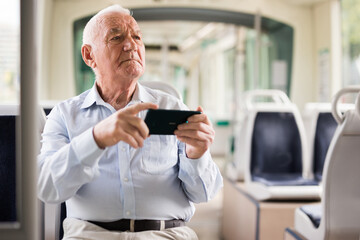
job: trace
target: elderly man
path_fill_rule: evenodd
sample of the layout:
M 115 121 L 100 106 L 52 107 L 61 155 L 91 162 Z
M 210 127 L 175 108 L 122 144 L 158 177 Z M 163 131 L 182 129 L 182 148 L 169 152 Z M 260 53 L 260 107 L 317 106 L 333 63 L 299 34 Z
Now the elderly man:
M 82 51 L 83 61 L 95 71 L 96 79 L 93 88 L 75 97 L 58 104 L 49 115 L 43 134 L 43 145 L 38 159 L 39 173 L 38 187 L 40 200 L 51 203 L 60 203 L 66 200 L 67 216 L 64 222 L 64 239 L 197 239 L 195 232 L 183 223 L 190 220 L 195 211 L 193 203 L 208 201 L 215 195 L 222 186 L 222 178 L 218 168 L 211 159 L 209 148 L 214 138 L 214 131 L 209 120 L 205 114 L 198 114 L 188 118 L 188 123 L 180 125 L 173 135 L 148 135 L 149 131 L 143 120 L 147 109 L 188 109 L 184 104 L 168 94 L 142 86 L 137 82 L 145 69 L 145 50 L 139 27 L 127 9 L 114 5 L 99 12 L 89 21 L 84 30 Z M 197 110 L 202 111 L 201 106 Z

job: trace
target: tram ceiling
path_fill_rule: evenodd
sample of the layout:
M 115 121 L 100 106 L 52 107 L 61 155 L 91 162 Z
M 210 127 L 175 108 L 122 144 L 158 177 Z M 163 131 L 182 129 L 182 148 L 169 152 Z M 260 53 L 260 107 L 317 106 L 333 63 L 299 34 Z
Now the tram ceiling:
M 172 50 L 181 50 L 186 40 L 200 41 L 206 38 L 215 38 L 220 36 L 226 30 L 224 26 L 228 24 L 240 26 L 244 26 L 250 28 L 254 28 L 255 24 L 255 15 L 246 13 L 221 10 L 198 8 L 189 8 L 170 7 L 166 8 L 139 8 L 131 9 L 134 17 L 138 22 L 142 30 L 144 36 L 145 44 L 148 48 L 155 49 L 159 49 L 165 44 Z M 288 25 L 263 16 L 261 19 L 261 30 L 266 31 L 273 32 Z

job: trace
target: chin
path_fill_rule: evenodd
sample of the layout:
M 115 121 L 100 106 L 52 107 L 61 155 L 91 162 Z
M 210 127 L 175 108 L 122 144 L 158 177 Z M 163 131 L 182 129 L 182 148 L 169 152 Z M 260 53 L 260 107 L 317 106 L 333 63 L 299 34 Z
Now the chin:
M 126 74 L 127 72 L 127 75 L 132 77 L 134 78 L 138 78 L 142 76 L 144 72 L 144 71 L 142 68 L 141 70 L 138 68 L 134 68 L 136 69 L 130 68 L 132 69 L 127 69 Z

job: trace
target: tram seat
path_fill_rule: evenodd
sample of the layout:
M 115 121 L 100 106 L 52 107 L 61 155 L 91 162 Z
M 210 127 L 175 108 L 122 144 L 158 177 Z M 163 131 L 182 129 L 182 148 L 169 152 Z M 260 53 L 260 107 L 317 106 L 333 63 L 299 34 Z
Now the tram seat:
M 40 102 L 40 106 L 44 109 L 46 116 L 50 113 L 54 106 L 58 104 L 59 102 L 60 101 L 52 100 L 48 100 L 46 101 L 42 101 Z
M 17 221 L 16 204 L 16 156 L 18 152 L 15 147 L 19 146 L 20 142 L 16 137 L 21 135 L 16 132 L 17 120 L 19 116 L 20 109 L 18 104 L 9 104 L 5 105 L 0 105 L 0 214 L 0 222 L 13 223 Z M 39 119 L 39 135 L 41 134 L 45 121 L 45 115 L 41 108 L 40 110 Z
M 140 84 L 147 87 L 165 92 L 177 98 L 182 101 L 182 97 L 178 90 L 175 88 L 170 84 L 166 82 L 160 81 L 141 81 Z
M 281 199 L 285 200 L 294 199 L 298 200 L 303 199 L 319 199 L 320 195 L 320 188 L 317 182 L 310 178 L 311 174 L 311 170 L 307 160 L 308 154 L 308 150 L 306 142 L 305 131 L 300 114 L 296 106 L 289 99 L 286 94 L 278 90 L 254 90 L 246 93 L 246 105 L 244 115 L 245 117 L 242 123 L 243 132 L 241 146 L 235 146 L 241 148 L 241 154 L 236 156 L 236 161 L 243 162 L 244 166 L 244 171 L 245 185 L 248 193 L 258 200 Z M 258 98 L 266 100 L 270 98 L 273 101 L 267 102 L 254 102 Z
M 59 204 L 54 204 L 42 203 L 43 213 L 42 212 L 43 221 L 44 235 L 44 239 L 49 240 L 57 240 L 62 239 L 63 235 L 63 230 L 61 226 L 62 222 L 65 217 L 61 217 L 66 215 L 66 208 L 65 203 Z M 44 128 L 46 120 L 46 116 L 50 113 L 53 108 L 59 101 L 40 101 L 40 105 L 43 110 L 44 114 L 44 118 L 45 120 L 42 129 Z
M 316 181 L 321 182 L 322 176 L 323 167 L 327 151 L 337 126 L 337 123 L 332 115 L 331 110 L 331 103 L 306 103 L 303 113 L 303 119 L 305 127 L 307 137 L 307 141 L 309 150 L 309 157 L 310 165 L 312 168 L 313 177 Z M 351 108 L 351 105 L 345 104 L 338 105 L 342 111 Z
M 17 221 L 16 212 L 16 120 L 19 113 L 18 105 L 0 105 L 0 214 L 0 223 L 11 223 Z
M 321 203 L 308 209 L 303 207 L 295 209 L 295 230 L 307 239 L 340 239 L 344 240 L 351 239 L 359 239 L 360 233 L 360 189 L 358 185 L 360 182 L 360 173 L 359 175 L 360 163 L 359 159 L 360 151 L 360 94 L 358 94 L 356 104 L 356 110 L 347 110 L 344 115 L 339 114 L 337 107 L 337 103 L 341 95 L 351 92 L 360 93 L 360 87 L 341 89 L 335 96 L 332 105 L 332 111 L 338 125 L 326 156 L 323 174 L 323 190 Z
M 45 215 L 44 213 L 45 219 L 45 239 L 50 240 L 57 240 L 62 239 L 64 234 L 62 224 L 66 217 L 66 203 L 64 202 L 60 204 L 45 204 Z M 182 100 L 182 96 L 172 85 L 165 82 L 157 81 L 141 81 L 140 84 L 147 87 L 165 92 L 181 100 Z M 44 109 L 48 104 L 43 105 Z

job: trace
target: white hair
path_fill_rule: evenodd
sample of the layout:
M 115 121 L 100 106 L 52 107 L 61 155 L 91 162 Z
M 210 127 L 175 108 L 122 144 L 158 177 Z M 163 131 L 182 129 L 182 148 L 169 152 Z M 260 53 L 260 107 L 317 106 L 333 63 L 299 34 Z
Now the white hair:
M 117 4 L 110 6 L 101 10 L 90 19 L 86 25 L 83 31 L 83 40 L 82 38 L 83 44 L 92 44 L 95 37 L 94 27 L 98 24 L 99 20 L 99 17 L 104 14 L 112 12 L 120 13 L 124 14 L 131 15 L 131 13 L 129 9 L 124 8 L 118 4 Z

